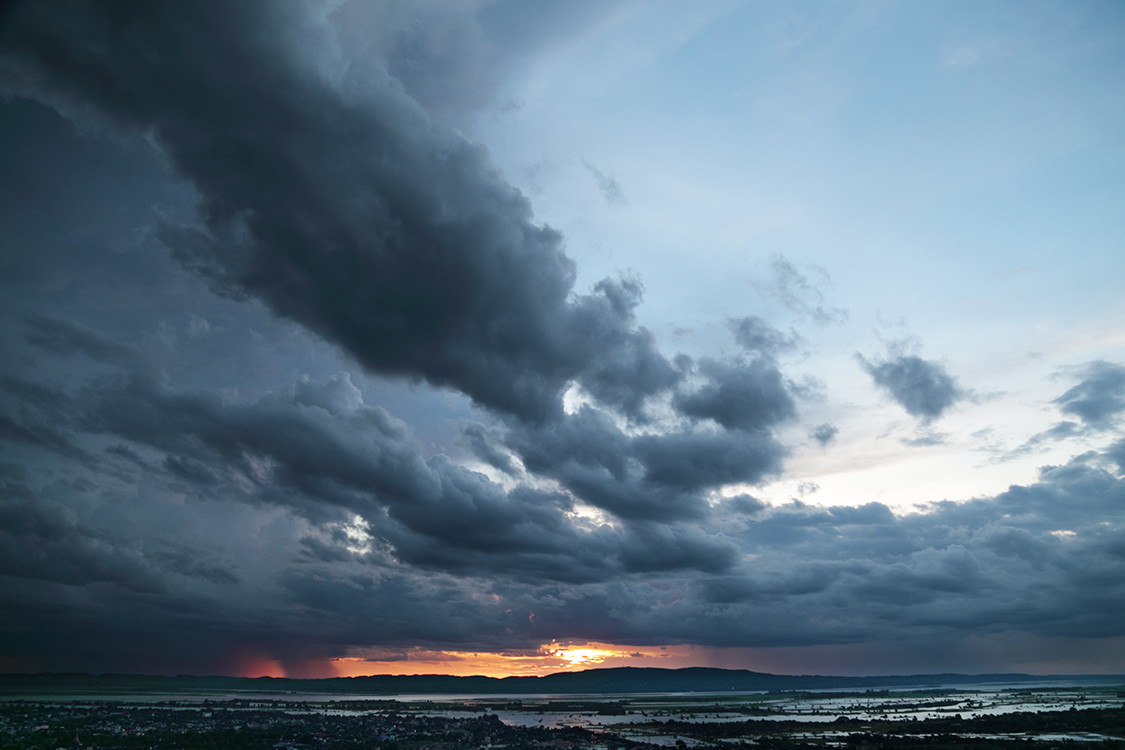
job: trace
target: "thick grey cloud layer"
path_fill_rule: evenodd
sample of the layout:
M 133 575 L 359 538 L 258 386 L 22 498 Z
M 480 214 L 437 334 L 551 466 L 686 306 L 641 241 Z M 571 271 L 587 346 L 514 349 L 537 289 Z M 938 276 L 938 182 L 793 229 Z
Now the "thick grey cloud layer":
M 115 453 L 189 493 L 247 503 L 279 505 L 318 525 L 347 522 L 353 515 L 364 520 L 402 562 L 463 574 L 482 571 L 573 581 L 608 578 L 624 570 L 635 572 L 682 567 L 725 568 L 732 558 L 732 546 L 720 539 L 673 527 L 656 536 L 645 524 L 615 532 L 607 528 L 583 531 L 566 521 L 573 502 L 568 495 L 523 486 L 507 491 L 482 475 L 458 466 L 441 455 L 425 459 L 403 424 L 378 407 L 367 407 L 345 373 L 321 384 L 299 379 L 292 390 L 246 403 L 229 403 L 215 393 L 174 392 L 146 373 L 102 379 L 72 395 L 44 389 L 32 403 L 24 398 L 22 413 L 12 421 L 47 424 L 71 446 L 80 434 L 103 435 L 161 453 L 159 458 L 147 461 L 114 445 Z M 621 489 L 627 482 L 604 481 L 599 490 L 575 482 L 579 497 L 622 515 L 660 518 L 699 514 L 698 499 L 683 489 L 717 484 L 713 472 L 754 472 L 729 458 L 712 459 L 709 451 L 700 450 L 674 466 L 653 462 L 657 475 L 635 489 Z M 6 393 L 19 396 L 34 386 L 11 378 L 0 386 Z M 641 495 L 642 489 L 663 495 L 668 507 Z M 633 492 L 635 506 L 626 506 L 614 493 Z M 588 440 L 591 431 L 580 428 L 575 436 Z M 633 453 L 659 450 L 646 443 Z M 676 447 L 689 439 L 674 438 Z M 575 446 L 562 449 L 574 455 Z
M 1120 634 L 1125 452 L 1113 429 L 1122 404 L 1119 366 L 1094 362 L 1056 404 L 1111 443 L 999 495 L 900 516 L 876 502 L 856 508 L 764 504 L 749 488 L 782 473 L 787 452 L 777 433 L 797 416 L 800 393 L 778 363 L 800 340 L 753 316 L 727 321 L 737 354 L 722 359 L 667 356 L 634 317 L 644 291 L 638 278 L 605 279 L 583 294 L 558 233 L 535 222 L 527 200 L 498 177 L 482 150 L 432 116 L 457 118 L 486 92 L 458 89 L 461 72 L 488 70 L 497 40 L 588 21 L 602 4 L 580 4 L 570 13 L 501 2 L 469 17 L 439 3 L 409 9 L 345 4 L 344 41 L 318 7 L 288 3 L 222 4 L 71 3 L 19 6 L 2 33 L 2 83 L 21 96 L 0 102 L 0 156 L 13 168 L 0 183 L 0 446 L 0 651 L 0 668 L 228 672 L 244 656 L 277 659 L 296 675 L 323 658 L 417 647 L 510 651 L 568 638 L 639 644 L 802 645 L 888 640 L 922 642 L 957 634 L 1015 630 L 1046 636 L 1099 637 Z M 865 365 L 877 383 L 924 422 L 940 416 L 964 394 L 940 365 L 910 356 Z M 773 297 L 801 317 L 824 325 L 844 318 L 787 260 L 775 258 Z M 348 29 L 378 28 L 368 56 L 356 55 Z M 364 371 L 444 387 L 439 394 L 363 376 Z M 823 423 L 809 436 L 830 452 L 838 429 Z
M 165 225 L 161 235 L 184 265 L 209 278 L 220 292 L 260 297 L 276 312 L 341 345 L 369 369 L 458 389 L 483 405 L 534 420 L 558 415 L 560 390 L 575 377 L 588 376 L 594 393 L 617 398 L 622 379 L 640 375 L 639 393 L 656 386 L 668 366 L 631 319 L 635 293 L 607 280 L 593 295 L 570 299 L 575 270 L 556 231 L 535 223 L 527 200 L 497 175 L 483 150 L 431 119 L 375 62 L 360 69 L 335 65 L 329 24 L 290 3 L 212 6 L 74 3 L 48 9 L 31 3 L 16 7 L 5 34 L 4 71 L 16 88 L 83 114 L 91 109 L 114 124 L 153 138 L 176 169 L 196 187 L 205 228 Z
M 67 420 L 74 441 L 103 442 L 101 486 L 72 480 L 30 490 L 27 472 L 9 466 L 1 518 L 8 643 L 29 653 L 53 653 L 43 642 L 58 631 L 57 612 L 75 612 L 108 641 L 83 657 L 109 659 L 124 639 L 150 644 L 190 622 L 208 629 L 210 639 L 185 651 L 185 660 L 222 644 L 252 643 L 299 669 L 300 660 L 342 655 L 354 646 L 492 648 L 528 648 L 558 636 L 647 644 L 681 640 L 710 645 L 794 645 L 948 637 L 957 633 L 1014 629 L 1043 636 L 1106 637 L 1119 632 L 1124 566 L 1125 479 L 1104 469 L 1097 453 L 1042 470 L 1036 483 L 965 503 L 940 502 L 918 515 L 896 515 L 878 502 L 859 507 L 767 506 L 747 496 L 736 497 L 689 523 L 632 522 L 623 530 L 568 524 L 564 497 L 527 488 L 507 491 L 442 459 L 421 459 L 401 425 L 358 401 L 342 377 L 239 404 L 128 380 L 108 381 L 41 408 Z M 182 532 L 171 537 L 152 517 L 175 512 L 185 496 L 194 506 Z M 271 531 L 238 516 L 280 507 L 298 515 L 277 516 Z M 223 542 L 186 532 L 222 519 Z M 120 508 L 121 493 L 147 495 Z

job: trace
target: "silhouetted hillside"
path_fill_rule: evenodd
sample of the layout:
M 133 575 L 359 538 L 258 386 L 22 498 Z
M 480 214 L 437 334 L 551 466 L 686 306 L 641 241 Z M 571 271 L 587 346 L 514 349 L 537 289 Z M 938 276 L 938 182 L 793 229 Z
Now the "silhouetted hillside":
M 1020 674 L 965 675 L 953 674 L 863 677 L 774 675 L 741 670 L 706 668 L 665 669 L 626 667 L 557 673 L 541 677 L 492 678 L 480 676 L 464 677 L 441 675 L 379 676 L 322 679 L 256 678 L 213 676 L 185 676 L 57 674 L 53 673 L 0 675 L 0 693 L 7 695 L 142 693 L 191 693 L 225 691 L 256 693 L 315 693 L 357 695 L 431 694 L 638 693 L 697 692 L 738 692 L 827 689 L 854 689 L 1035 682 L 1051 679 L 1071 679 L 1089 683 L 1121 683 L 1125 676 L 1071 676 L 1049 677 Z

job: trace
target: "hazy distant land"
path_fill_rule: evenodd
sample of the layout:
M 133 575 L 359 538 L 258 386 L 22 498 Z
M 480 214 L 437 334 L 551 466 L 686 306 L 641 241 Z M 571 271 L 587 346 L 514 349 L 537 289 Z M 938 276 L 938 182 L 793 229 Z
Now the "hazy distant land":
M 589 694 L 698 692 L 702 693 L 918 687 L 1035 683 L 1066 681 L 1087 685 L 1125 684 L 1125 675 L 1035 675 L 1015 673 L 974 675 L 952 674 L 893 675 L 860 677 L 815 675 L 789 676 L 748 671 L 698 667 L 678 669 L 622 667 L 558 673 L 542 676 L 518 676 L 499 678 L 480 676 L 416 675 L 387 675 L 314 679 L 215 676 L 55 673 L 0 675 L 0 695 L 12 697 L 23 695 L 126 693 L 192 693 L 218 691 L 265 693 L 316 693 L 349 695 L 503 694 Z
M 931 675 L 855 678 L 815 676 L 791 677 L 721 669 L 672 670 L 623 668 L 506 679 L 426 676 L 304 680 L 259 678 L 59 674 L 0 676 L 0 750 L 49 750 L 80 746 L 90 750 L 151 750 L 155 748 L 246 750 L 651 750 L 694 747 L 802 750 L 900 748 L 915 750 L 1052 750 L 1061 746 L 1125 749 L 1125 679 L 1121 676 Z

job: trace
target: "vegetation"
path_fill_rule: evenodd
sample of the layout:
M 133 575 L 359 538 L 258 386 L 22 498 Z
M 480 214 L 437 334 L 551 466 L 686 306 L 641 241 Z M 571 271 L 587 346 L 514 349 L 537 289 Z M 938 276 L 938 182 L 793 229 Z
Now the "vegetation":
M 1090 744 L 1125 750 L 1125 711 L 1122 707 L 1043 712 L 1020 712 L 965 719 L 955 716 L 921 720 L 873 721 L 842 717 L 831 723 L 756 719 L 720 722 L 640 721 L 597 731 L 574 726 L 552 728 L 507 726 L 494 713 L 454 718 L 425 714 L 434 704 L 401 704 L 388 701 L 339 701 L 315 703 L 255 699 L 213 701 L 166 701 L 154 703 L 95 701 L 44 702 L 17 700 L 0 703 L 0 750 L 49 750 L 85 748 L 100 750 L 443 750 L 480 748 L 518 750 L 598 748 L 602 750 L 653 750 L 660 745 L 738 748 L 896 748 L 956 750 L 1014 748 L 1030 750 Z M 624 701 L 548 701 L 537 708 L 581 710 L 594 715 L 619 716 L 626 710 Z M 508 711 L 529 708 L 519 701 L 503 704 Z

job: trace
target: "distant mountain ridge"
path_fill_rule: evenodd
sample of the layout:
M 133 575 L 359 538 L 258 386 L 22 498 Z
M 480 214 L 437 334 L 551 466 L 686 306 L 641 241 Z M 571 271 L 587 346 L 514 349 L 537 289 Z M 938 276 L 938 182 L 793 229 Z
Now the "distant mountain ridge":
M 90 694 L 123 693 L 194 693 L 220 691 L 255 693 L 306 693 L 352 695 L 455 694 L 587 694 L 696 692 L 701 693 L 912 687 L 1037 682 L 1053 680 L 1073 680 L 1099 684 L 1119 684 L 1125 682 L 1124 675 L 1070 675 L 1040 676 L 1016 673 L 979 675 L 937 674 L 861 677 L 808 675 L 792 676 L 704 667 L 676 669 L 620 667 L 532 676 L 497 678 L 481 676 L 417 675 L 386 675 L 316 679 L 208 676 L 52 673 L 0 675 L 0 694 L 9 696 L 69 693 Z

